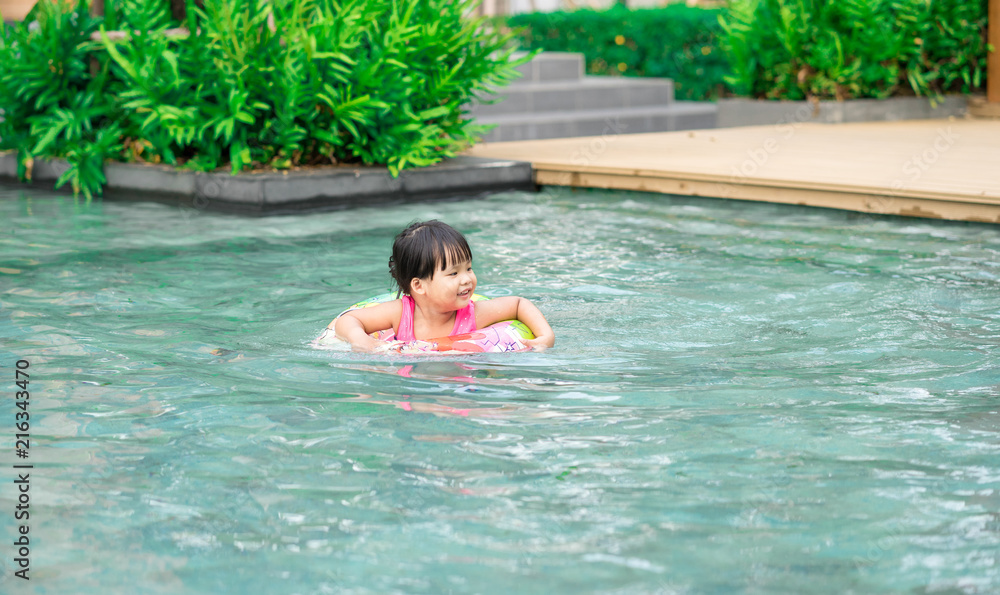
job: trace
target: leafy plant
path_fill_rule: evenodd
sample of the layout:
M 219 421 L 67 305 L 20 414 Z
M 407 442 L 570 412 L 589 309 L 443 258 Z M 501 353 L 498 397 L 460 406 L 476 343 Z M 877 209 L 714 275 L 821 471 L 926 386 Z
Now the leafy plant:
M 673 4 L 662 8 L 644 9 L 628 9 L 618 4 L 607 10 L 582 9 L 569 12 L 533 13 L 517 14 L 506 19 L 507 26 L 522 28 L 514 37 L 524 49 L 579 52 L 584 54 L 588 74 L 667 77 L 674 79 L 676 93 L 679 98 L 695 100 L 713 99 L 724 87 L 723 77 L 728 71 L 725 57 L 718 48 L 717 36 L 722 32 L 718 22 L 721 9 L 689 7 L 682 4 Z
M 510 58 L 509 37 L 467 17 L 476 0 L 269 0 L 206 0 L 201 7 L 188 1 L 186 22 L 173 22 L 165 0 L 123 0 L 108 17 L 125 33 L 113 36 L 81 7 L 63 14 L 51 0 L 40 1 L 38 26 L 23 23 L 7 33 L 1 49 L 0 81 L 4 113 L 3 147 L 16 148 L 26 161 L 41 155 L 66 157 L 74 173 L 63 177 L 85 194 L 97 193 L 104 180 L 99 166 L 106 159 L 169 164 L 203 172 L 226 166 L 232 173 L 259 168 L 278 169 L 321 164 L 385 164 L 394 176 L 407 167 L 430 165 L 467 147 L 485 130 L 465 116 L 462 107 L 476 95 L 514 79 L 518 62 Z M 35 73 L 42 65 L 36 46 L 43 46 L 73 67 L 56 70 L 43 79 Z M 12 121 L 29 112 L 36 115 L 27 128 Z M 101 42 L 88 40 L 98 30 Z
M 719 19 L 725 32 L 721 39 L 734 74 L 726 78 L 738 95 L 775 99 L 888 97 L 907 93 L 936 97 L 945 92 L 971 92 L 982 86 L 986 63 L 985 27 L 986 23 L 986 2 L 982 0 L 841 0 L 832 3 L 822 0 L 734 0 L 728 13 Z
M 0 148 L 17 150 L 19 178 L 30 179 L 34 158 L 42 156 L 65 157 L 70 166 L 59 178 L 57 185 L 70 183 L 75 193 L 84 193 L 88 198 L 104 184 L 103 159 L 119 150 L 117 121 L 120 115 L 107 97 L 110 83 L 107 69 L 90 61 L 98 48 L 88 36 L 98 28 L 99 21 L 91 17 L 83 1 L 74 7 L 46 1 L 37 3 L 23 24 L 4 28 L 0 43 L 0 104 L 4 116 L 0 124 Z

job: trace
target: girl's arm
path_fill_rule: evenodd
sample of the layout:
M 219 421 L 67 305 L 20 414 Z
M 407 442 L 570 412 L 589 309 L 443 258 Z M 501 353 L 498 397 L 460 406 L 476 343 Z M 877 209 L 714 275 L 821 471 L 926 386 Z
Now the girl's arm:
M 393 322 L 400 318 L 402 311 L 401 300 L 395 300 L 378 305 L 350 311 L 331 322 L 328 328 L 333 327 L 338 338 L 350 342 L 354 350 L 372 352 L 385 342 L 371 337 L 370 333 L 393 328 Z
M 553 330 L 539 309 L 529 299 L 513 296 L 507 296 L 476 302 L 475 308 L 477 328 L 482 328 L 503 320 L 517 319 L 527 325 L 536 338 L 524 342 L 538 352 L 554 345 L 555 338 Z

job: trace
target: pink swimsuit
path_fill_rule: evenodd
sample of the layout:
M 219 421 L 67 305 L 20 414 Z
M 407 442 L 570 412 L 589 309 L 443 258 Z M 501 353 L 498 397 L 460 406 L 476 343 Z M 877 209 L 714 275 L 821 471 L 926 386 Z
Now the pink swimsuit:
M 402 296 L 402 313 L 395 336 L 395 340 L 408 341 L 414 341 L 413 321 L 415 310 L 415 303 L 411 296 Z M 470 301 L 467 306 L 456 312 L 456 318 L 454 326 L 449 336 L 471 333 L 476 330 L 476 320 L 474 302 Z

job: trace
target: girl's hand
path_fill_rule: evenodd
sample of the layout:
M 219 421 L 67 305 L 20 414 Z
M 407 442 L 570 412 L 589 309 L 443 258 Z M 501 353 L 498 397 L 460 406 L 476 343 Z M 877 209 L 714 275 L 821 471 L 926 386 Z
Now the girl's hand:
M 554 345 L 554 335 L 537 337 L 534 339 L 529 339 L 523 340 L 524 344 L 530 347 L 533 351 L 540 352 L 544 351 Z
M 401 306 L 398 300 L 373 306 L 347 311 L 334 320 L 328 328 L 333 327 L 337 338 L 350 343 L 354 351 L 366 352 L 371 353 L 384 350 L 385 341 L 381 341 L 374 338 L 369 333 L 391 328 L 393 318 L 398 320 L 401 314 Z
M 525 324 L 536 338 L 522 342 L 535 351 L 541 351 L 554 346 L 555 335 L 553 330 L 539 309 L 528 299 L 515 296 L 507 296 L 479 302 L 476 307 L 476 322 L 479 329 L 503 320 L 516 319 Z
M 391 348 L 391 344 L 382 340 L 374 339 L 373 337 L 367 336 L 367 340 L 359 340 L 351 342 L 352 350 L 357 352 L 374 353 L 386 352 Z
M 430 351 L 434 351 L 434 343 L 427 341 L 417 340 L 412 342 L 398 341 L 393 341 L 386 343 L 383 352 L 390 353 L 397 353 L 403 355 L 423 355 Z

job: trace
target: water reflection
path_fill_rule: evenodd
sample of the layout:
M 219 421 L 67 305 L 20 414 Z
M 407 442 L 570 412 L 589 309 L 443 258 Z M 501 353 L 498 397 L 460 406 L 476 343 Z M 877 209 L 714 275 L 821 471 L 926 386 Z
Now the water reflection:
M 53 199 L 0 201 L 0 218 L 33 238 L 29 243 L 0 240 L 0 331 L 6 352 L 31 358 L 40 375 L 36 407 L 39 448 L 38 532 L 46 536 L 40 575 L 51 592 L 260 592 L 263 584 L 285 592 L 804 592 L 968 591 L 995 592 L 1000 576 L 990 554 L 997 549 L 998 449 L 996 345 L 1000 326 L 996 266 L 1000 233 L 987 226 L 918 225 L 891 219 L 851 219 L 832 212 L 630 194 L 565 192 L 252 220 L 209 214 L 183 219 L 165 206 L 113 203 L 83 208 Z M 347 304 L 385 290 L 383 256 L 393 236 L 409 219 L 442 217 L 469 231 L 484 288 L 533 297 L 559 331 L 557 348 L 543 354 L 445 358 L 381 357 L 309 348 L 318 330 Z

